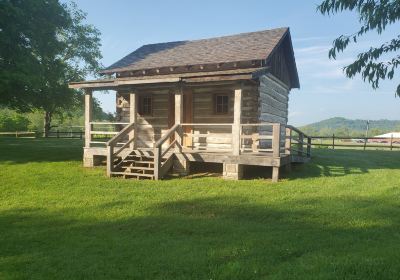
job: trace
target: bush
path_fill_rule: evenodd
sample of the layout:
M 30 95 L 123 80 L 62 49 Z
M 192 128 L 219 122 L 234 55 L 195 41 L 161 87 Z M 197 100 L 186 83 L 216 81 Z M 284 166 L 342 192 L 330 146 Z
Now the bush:
M 26 117 L 24 115 L 16 113 L 17 112 L 7 109 L 0 109 L 0 131 L 4 132 L 23 131 L 29 130 L 28 129 L 28 127 L 30 123 L 30 120 Z

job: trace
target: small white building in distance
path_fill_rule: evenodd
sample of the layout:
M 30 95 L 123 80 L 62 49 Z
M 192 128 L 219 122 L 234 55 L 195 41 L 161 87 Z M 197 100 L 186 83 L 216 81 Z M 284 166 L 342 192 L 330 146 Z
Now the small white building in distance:
M 396 144 L 400 143 L 400 132 L 390 132 L 385 134 L 374 136 L 375 139 L 371 139 L 367 142 L 384 143 L 388 143 L 392 141 L 392 143 Z
M 400 132 L 391 132 L 389 133 L 388 133 L 380 135 L 374 136 L 376 138 L 400 138 Z

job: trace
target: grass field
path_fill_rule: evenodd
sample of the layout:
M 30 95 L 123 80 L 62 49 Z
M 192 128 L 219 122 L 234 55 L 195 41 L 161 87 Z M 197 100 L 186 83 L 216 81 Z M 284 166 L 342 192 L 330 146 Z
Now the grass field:
M 400 152 L 315 149 L 312 163 L 296 166 L 291 174 L 276 185 L 267 180 L 225 181 L 219 178 L 173 179 L 162 181 L 134 181 L 106 178 L 104 168 L 84 169 L 81 164 L 81 142 L 77 140 L 0 139 L 0 279 L 400 279 Z

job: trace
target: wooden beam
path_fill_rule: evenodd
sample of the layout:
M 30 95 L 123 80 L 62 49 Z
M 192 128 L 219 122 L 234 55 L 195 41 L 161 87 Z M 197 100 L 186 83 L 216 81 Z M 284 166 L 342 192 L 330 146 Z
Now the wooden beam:
M 250 80 L 253 78 L 251 74 L 244 74 L 242 75 L 228 75 L 216 76 L 202 77 L 186 78 L 182 78 L 183 81 L 189 83 L 207 82 L 218 81 L 229 81 L 246 80 Z
M 131 143 L 130 147 L 132 150 L 136 148 L 137 140 L 137 105 L 138 107 L 137 97 L 138 97 L 136 93 L 135 92 L 131 92 L 130 95 L 130 123 L 134 123 L 134 127 L 132 131 L 129 134 L 129 140 L 134 139 Z
M 241 124 L 242 103 L 242 90 L 240 86 L 240 88 L 234 90 L 234 117 L 232 129 L 232 143 L 233 155 L 239 155 L 240 153 L 240 142 L 241 142 L 240 138 L 241 128 L 240 124 Z
M 248 80 L 252 80 L 254 73 L 260 73 L 257 71 L 265 71 L 266 68 L 252 67 L 253 68 L 238 69 L 224 70 L 200 72 L 184 73 L 177 73 L 162 75 L 157 75 L 142 77 L 123 77 L 115 79 L 108 79 L 88 81 L 78 82 L 73 82 L 69 84 L 69 88 L 79 89 L 80 88 L 112 89 L 124 85 L 141 85 L 167 83 L 175 83 L 181 81 L 182 79 L 186 79 L 185 81 L 192 83 L 198 82 L 213 81 Z
M 272 142 L 273 156 L 276 157 L 280 157 L 280 149 L 281 145 L 280 141 L 281 135 L 281 124 L 277 123 L 275 124 L 273 124 L 273 138 Z
M 277 167 L 273 167 L 272 174 L 272 182 L 278 182 L 279 178 L 279 169 L 281 168 Z
M 289 154 L 291 153 L 292 137 L 292 130 L 288 127 L 286 127 L 285 133 L 286 137 L 285 142 L 285 154 Z
M 88 89 L 86 89 L 85 92 L 85 147 L 88 148 L 90 147 L 91 137 L 91 125 L 92 119 L 93 103 L 92 90 Z
M 175 94 L 175 125 L 177 124 L 181 124 L 183 121 L 183 90 L 182 86 L 180 86 L 176 89 Z M 181 130 L 179 129 L 178 128 L 175 134 L 175 138 L 177 141 L 179 148 L 182 144 L 182 141 Z

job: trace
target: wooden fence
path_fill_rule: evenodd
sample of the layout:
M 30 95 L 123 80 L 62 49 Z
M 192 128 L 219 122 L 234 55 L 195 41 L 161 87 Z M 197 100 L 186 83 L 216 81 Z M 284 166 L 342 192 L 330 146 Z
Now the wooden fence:
M 8 137 L 23 138 L 21 137 L 28 138 L 37 138 L 42 136 L 44 132 L 38 131 L 15 131 L 13 132 L 0 132 L 0 137 Z M 48 133 L 48 137 L 51 138 L 68 138 L 83 139 L 84 135 L 84 131 L 61 131 L 57 130 L 55 131 L 51 131 Z
M 347 137 L 337 136 L 333 134 L 332 136 L 311 136 L 311 145 L 325 147 L 334 149 L 339 148 L 350 148 L 366 150 L 368 148 L 383 149 L 387 149 L 391 150 L 400 149 L 400 139 L 391 137 L 392 138 L 367 137 Z
M 84 132 L 82 131 L 61 131 L 57 130 L 55 131 L 51 131 L 48 133 L 48 137 L 51 138 L 72 138 L 83 139 L 84 135 Z
M 35 131 L 14 131 L 12 132 L 0 132 L 0 137 L 13 137 L 17 138 L 22 137 L 31 137 L 36 138 L 37 136 L 37 132 Z

